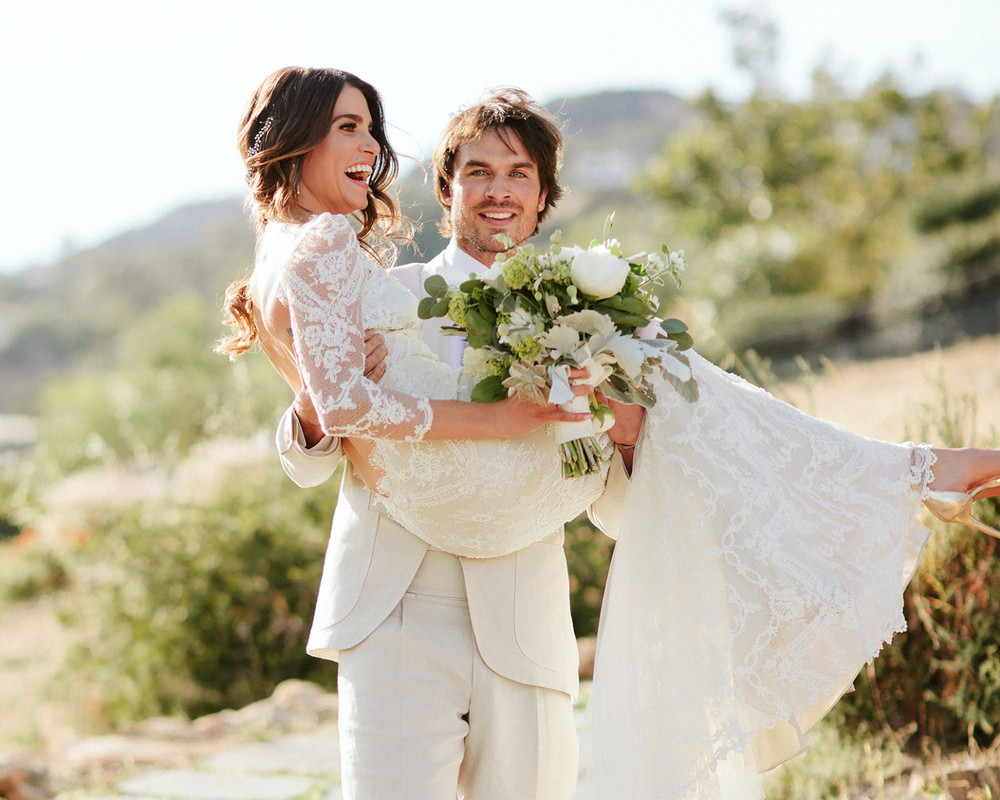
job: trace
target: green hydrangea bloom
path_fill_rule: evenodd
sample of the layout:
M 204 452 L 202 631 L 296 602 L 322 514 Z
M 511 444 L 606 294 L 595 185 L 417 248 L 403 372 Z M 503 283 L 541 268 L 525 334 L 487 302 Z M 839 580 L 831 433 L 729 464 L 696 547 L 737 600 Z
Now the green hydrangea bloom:
M 526 286 L 531 280 L 533 276 L 531 266 L 529 260 L 523 254 L 519 254 L 503 263 L 502 270 L 502 274 L 507 284 L 511 289 L 518 290 Z
M 459 327 L 466 327 L 468 307 L 465 296 L 459 293 L 453 293 L 449 299 L 448 308 L 448 315 Z
M 528 361 L 532 361 L 541 353 L 542 347 L 538 340 L 532 337 L 528 336 L 521 339 L 512 346 L 513 353 L 519 358 Z
M 494 356 L 488 359 L 487 366 L 491 374 L 498 377 L 507 375 L 511 360 L 509 357 Z

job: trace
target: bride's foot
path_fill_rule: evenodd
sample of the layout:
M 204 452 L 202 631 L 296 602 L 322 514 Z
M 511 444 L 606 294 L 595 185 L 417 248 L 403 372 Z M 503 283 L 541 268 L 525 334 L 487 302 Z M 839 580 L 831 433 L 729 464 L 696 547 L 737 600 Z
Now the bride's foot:
M 977 519 L 972 513 L 973 503 L 977 500 L 1000 495 L 1000 450 L 960 449 L 934 449 L 938 460 L 934 468 L 935 479 L 929 486 L 923 502 L 930 513 L 944 522 L 966 524 L 1000 539 L 1000 532 Z

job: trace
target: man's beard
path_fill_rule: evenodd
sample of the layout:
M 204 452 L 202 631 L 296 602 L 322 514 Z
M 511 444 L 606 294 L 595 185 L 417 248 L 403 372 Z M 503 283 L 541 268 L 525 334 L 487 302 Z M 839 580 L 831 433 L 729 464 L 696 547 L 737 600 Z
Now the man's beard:
M 498 206 L 493 203 L 480 205 L 467 214 L 462 230 L 456 230 L 457 237 L 479 252 L 495 254 L 505 252 L 510 248 L 495 237 L 505 232 L 484 236 L 480 234 L 481 226 L 480 213 L 485 210 L 497 211 L 508 210 L 514 214 L 515 224 L 509 234 L 514 241 L 514 246 L 521 246 L 532 234 L 532 230 L 521 230 L 525 219 L 523 209 L 520 205 L 508 204 Z

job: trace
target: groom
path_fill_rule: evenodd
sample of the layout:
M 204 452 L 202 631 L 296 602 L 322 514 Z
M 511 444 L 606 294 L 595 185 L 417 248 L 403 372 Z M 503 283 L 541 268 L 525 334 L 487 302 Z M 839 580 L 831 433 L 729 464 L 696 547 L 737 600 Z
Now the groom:
M 343 790 L 346 800 L 452 800 L 559 800 L 571 796 L 577 773 L 577 739 L 571 701 L 578 689 L 578 654 L 570 616 L 568 578 L 562 530 L 513 554 L 493 559 L 467 559 L 437 551 L 384 515 L 377 500 L 346 465 L 308 647 L 310 654 L 339 661 L 340 727 Z M 496 254 L 505 249 L 495 238 L 504 232 L 520 245 L 532 235 L 563 193 L 557 178 L 562 148 L 562 136 L 550 115 L 520 90 L 506 89 L 455 115 L 443 132 L 434 155 L 436 195 L 444 210 L 441 232 L 452 237 L 446 249 L 429 263 L 398 266 L 391 272 L 419 298 L 427 276 L 440 275 L 453 285 L 492 264 Z M 279 424 L 278 445 L 286 471 L 299 485 L 314 486 L 331 475 L 341 456 L 338 440 L 322 436 L 311 409 L 301 402 Z M 617 526 L 614 509 L 624 493 L 641 417 L 624 407 L 610 435 L 624 447 L 616 454 L 605 495 L 591 514 L 610 533 Z M 461 355 L 436 319 L 423 322 L 422 336 L 443 360 L 459 364 Z M 366 370 L 374 381 L 382 374 L 378 337 L 372 339 Z

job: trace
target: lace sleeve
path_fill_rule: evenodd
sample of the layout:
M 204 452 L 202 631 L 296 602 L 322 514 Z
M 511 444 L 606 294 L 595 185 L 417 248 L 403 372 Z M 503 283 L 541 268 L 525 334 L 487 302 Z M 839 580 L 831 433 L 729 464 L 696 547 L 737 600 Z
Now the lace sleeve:
M 344 437 L 352 436 L 412 441 L 421 439 L 430 426 L 432 415 L 429 400 L 383 389 L 364 377 L 364 335 L 361 302 L 363 287 L 369 270 L 375 267 L 363 253 L 352 229 L 344 217 L 324 214 L 303 226 L 302 235 L 285 267 L 282 284 L 290 315 L 294 347 L 300 371 L 326 433 Z

